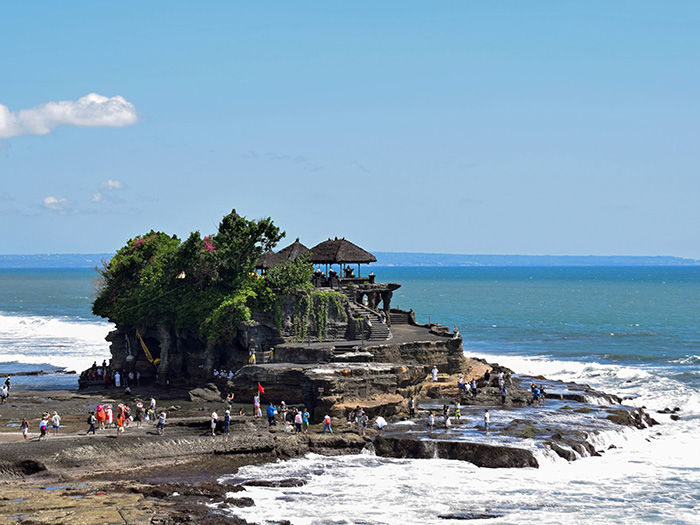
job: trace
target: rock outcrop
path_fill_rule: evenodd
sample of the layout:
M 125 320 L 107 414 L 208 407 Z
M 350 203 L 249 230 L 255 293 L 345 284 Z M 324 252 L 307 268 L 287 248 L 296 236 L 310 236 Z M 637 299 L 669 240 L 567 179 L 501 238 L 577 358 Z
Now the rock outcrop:
M 374 450 L 377 455 L 386 457 L 427 459 L 436 458 L 453 459 L 467 461 L 480 467 L 493 468 L 523 468 L 527 467 L 538 468 L 538 463 L 532 452 L 521 448 L 509 447 L 459 441 L 437 440 L 418 440 L 414 438 L 397 436 L 378 436 L 374 441 Z

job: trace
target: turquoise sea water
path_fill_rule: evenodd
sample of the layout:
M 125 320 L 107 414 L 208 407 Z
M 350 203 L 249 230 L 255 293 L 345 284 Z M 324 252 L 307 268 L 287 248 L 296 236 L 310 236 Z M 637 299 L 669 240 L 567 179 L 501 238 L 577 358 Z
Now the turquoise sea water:
M 461 523 L 457 520 L 436 519 L 438 513 L 495 511 L 502 517 L 482 523 L 700 523 L 700 267 L 611 268 L 420 268 L 372 267 L 378 281 L 402 283 L 391 303 L 403 309 L 413 308 L 420 322 L 437 322 L 460 329 L 466 353 L 511 367 L 518 372 L 580 382 L 627 398 L 629 404 L 646 407 L 662 424 L 651 429 L 600 436 L 601 447 L 617 446 L 599 458 L 585 458 L 570 464 L 562 460 L 542 456 L 540 470 L 494 471 L 442 460 L 386 460 L 367 455 L 339 458 L 316 456 L 268 465 L 246 467 L 238 475 L 245 477 L 302 477 L 309 482 L 303 487 L 287 490 L 251 487 L 248 492 L 257 506 L 231 511 L 259 524 L 285 518 L 296 524 L 344 523 Z M 110 356 L 105 337 L 112 325 L 90 315 L 94 275 L 93 270 L 0 270 L 0 372 L 65 367 L 79 370 Z M 75 386 L 75 377 L 55 376 L 12 381 L 33 388 Z M 655 411 L 679 406 L 681 418 L 677 423 Z M 507 415 L 494 411 L 493 420 L 497 426 Z

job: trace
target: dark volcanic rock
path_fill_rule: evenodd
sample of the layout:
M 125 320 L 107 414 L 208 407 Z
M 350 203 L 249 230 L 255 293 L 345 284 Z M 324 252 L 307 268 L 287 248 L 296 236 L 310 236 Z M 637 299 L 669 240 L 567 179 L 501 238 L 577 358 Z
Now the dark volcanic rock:
M 219 402 L 223 399 L 221 393 L 216 385 L 212 383 L 209 383 L 203 387 L 193 389 L 188 392 L 189 397 L 192 402 Z
M 539 467 L 538 462 L 531 451 L 524 449 L 475 443 L 435 440 L 419 440 L 407 437 L 393 437 L 378 436 L 374 442 L 375 453 L 380 456 L 403 458 L 418 458 L 427 459 L 437 457 L 447 459 L 455 459 L 467 461 L 481 467 L 494 468 L 512 468 Z

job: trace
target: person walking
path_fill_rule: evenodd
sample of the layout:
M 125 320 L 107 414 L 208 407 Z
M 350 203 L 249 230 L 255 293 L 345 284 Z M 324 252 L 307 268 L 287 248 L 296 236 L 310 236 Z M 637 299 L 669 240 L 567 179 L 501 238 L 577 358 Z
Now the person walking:
M 163 435 L 164 433 L 164 424 L 166 419 L 166 415 L 165 411 L 161 411 L 158 417 L 156 427 L 159 435 Z
M 21 430 L 23 437 L 23 439 L 27 440 L 29 424 L 27 419 L 23 418 L 21 425 Z
M 86 434 L 87 435 L 91 432 L 92 432 L 94 436 L 96 432 L 95 425 L 97 419 L 96 419 L 94 411 L 91 411 L 88 417 L 87 421 L 90 426 Z
M 324 420 L 324 426 L 323 431 L 324 435 L 328 430 L 329 433 L 333 433 L 331 426 L 331 419 L 329 415 L 325 415 Z

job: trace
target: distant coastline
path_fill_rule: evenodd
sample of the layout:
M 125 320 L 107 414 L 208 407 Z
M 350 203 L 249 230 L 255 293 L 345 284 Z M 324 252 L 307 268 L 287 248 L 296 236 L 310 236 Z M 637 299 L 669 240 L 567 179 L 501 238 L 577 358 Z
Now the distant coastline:
M 562 256 L 540 255 L 482 255 L 388 252 L 373 252 L 379 261 L 371 267 L 667 267 L 700 266 L 700 260 L 669 256 Z M 0 255 L 0 269 L 61 268 L 94 268 L 100 266 L 102 261 L 110 259 L 113 254 L 44 254 L 22 255 Z

